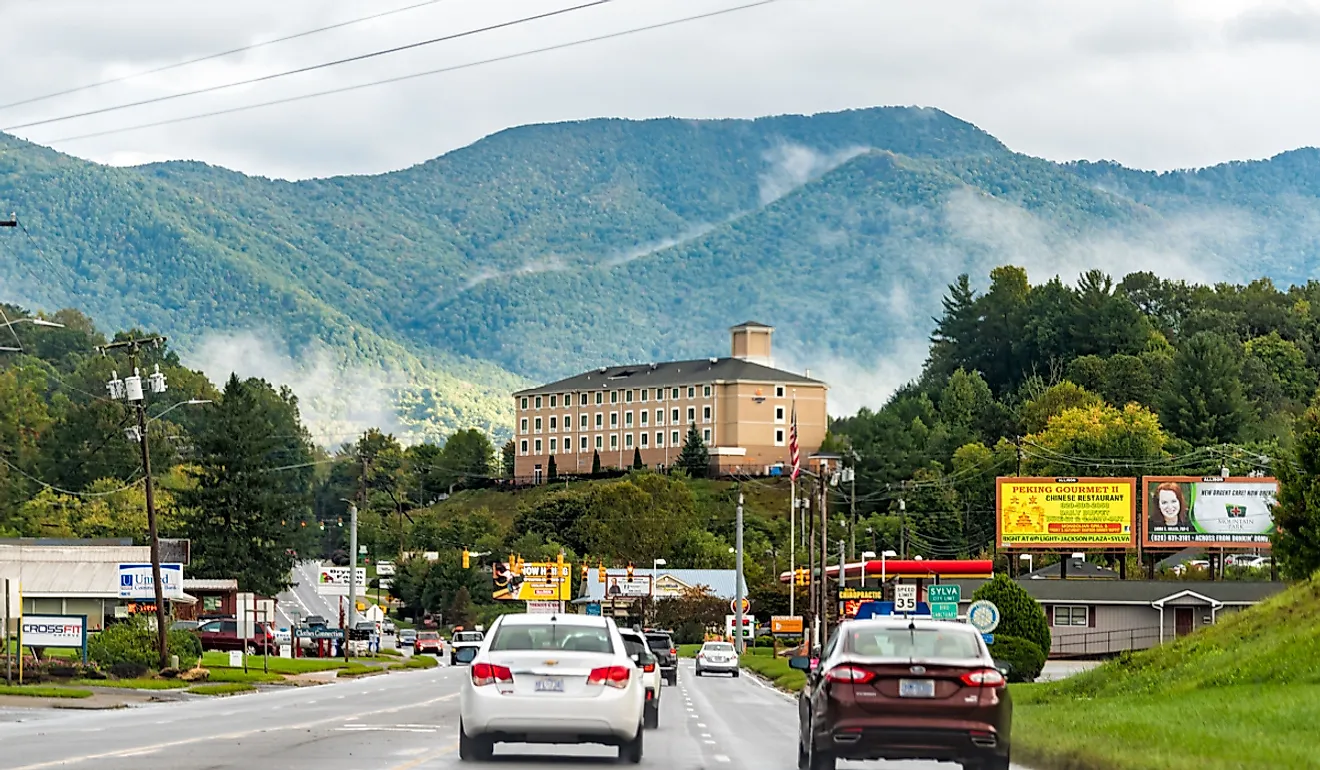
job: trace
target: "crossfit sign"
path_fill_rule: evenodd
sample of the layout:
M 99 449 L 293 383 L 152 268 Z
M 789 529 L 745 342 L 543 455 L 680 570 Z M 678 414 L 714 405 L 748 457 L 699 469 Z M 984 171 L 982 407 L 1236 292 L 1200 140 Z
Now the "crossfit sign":
M 87 626 L 86 616 L 46 615 L 24 615 L 21 622 L 22 642 L 24 646 L 41 648 L 48 647 L 81 649 L 85 647 Z

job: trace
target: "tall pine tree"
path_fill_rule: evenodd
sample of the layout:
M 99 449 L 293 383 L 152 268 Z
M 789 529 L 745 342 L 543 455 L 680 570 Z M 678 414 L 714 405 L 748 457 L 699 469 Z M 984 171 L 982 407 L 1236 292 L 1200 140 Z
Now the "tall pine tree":
M 592 476 L 597 475 L 601 473 L 601 461 L 598 449 L 593 452 L 592 467 Z
M 1231 443 L 1237 439 L 1250 414 L 1250 408 L 1243 395 L 1241 381 L 1242 353 L 1220 335 L 1201 331 L 1187 340 L 1174 358 L 1173 372 L 1163 391 L 1160 412 L 1161 423 L 1178 436 L 1197 446 Z
M 1295 579 L 1305 579 L 1320 569 L 1320 399 L 1317 399 L 1296 424 L 1292 462 L 1277 463 L 1279 486 L 1277 502 L 1273 510 L 1276 530 L 1272 538 L 1273 552 L 1284 574 Z
M 635 447 L 635 449 L 632 467 L 639 470 L 645 468 L 640 451 L 640 447 Z
M 195 456 L 192 472 L 197 486 L 178 495 L 188 513 L 184 527 L 193 544 L 190 572 L 198 577 L 237 578 L 240 589 L 272 597 L 290 585 L 290 572 L 296 558 L 290 550 L 302 546 L 298 531 L 281 523 L 309 518 L 312 506 L 313 454 L 309 437 L 300 420 L 296 397 L 286 387 L 277 392 L 266 381 L 231 377 L 219 402 L 206 408 L 208 412 L 194 436 Z
M 681 452 L 676 465 L 695 478 L 706 477 L 709 472 L 709 454 L 702 437 L 694 422 L 687 433 Z

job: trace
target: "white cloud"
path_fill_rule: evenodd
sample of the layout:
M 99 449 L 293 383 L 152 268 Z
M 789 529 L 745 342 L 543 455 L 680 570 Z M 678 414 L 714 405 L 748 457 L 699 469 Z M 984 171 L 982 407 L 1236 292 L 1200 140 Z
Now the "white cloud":
M 821 177 L 850 160 L 868 151 L 867 148 L 855 147 L 833 153 L 825 154 L 796 143 L 784 142 L 765 152 L 762 157 L 771 165 L 759 178 L 760 201 L 763 206 L 772 203 L 804 185 Z
M 915 337 L 902 340 L 867 360 L 854 360 L 836 355 L 821 356 L 817 353 L 793 350 L 781 351 L 775 365 L 797 372 L 809 372 L 810 376 L 828 383 L 827 409 L 832 418 L 854 415 L 863 407 L 879 410 L 895 391 L 918 376 L 927 354 L 925 338 Z
M 243 378 L 254 377 L 264 379 L 276 386 L 287 386 L 298 396 L 301 415 L 315 443 L 330 449 L 351 441 L 371 427 L 393 434 L 405 444 L 413 443 L 415 437 L 398 421 L 396 393 L 407 382 L 401 374 L 357 364 L 349 366 L 341 355 L 321 346 L 305 351 L 296 358 L 278 350 L 270 334 L 256 331 L 208 335 L 186 359 L 187 365 L 199 369 L 221 389 L 232 372 Z

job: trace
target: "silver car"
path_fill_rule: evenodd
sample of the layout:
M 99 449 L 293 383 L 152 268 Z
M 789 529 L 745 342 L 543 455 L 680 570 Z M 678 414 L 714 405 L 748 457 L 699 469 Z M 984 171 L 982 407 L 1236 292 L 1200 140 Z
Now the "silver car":
M 719 641 L 708 641 L 703 644 L 696 657 L 696 676 L 702 676 L 707 673 L 726 673 L 738 678 L 740 667 L 737 653 L 732 643 Z

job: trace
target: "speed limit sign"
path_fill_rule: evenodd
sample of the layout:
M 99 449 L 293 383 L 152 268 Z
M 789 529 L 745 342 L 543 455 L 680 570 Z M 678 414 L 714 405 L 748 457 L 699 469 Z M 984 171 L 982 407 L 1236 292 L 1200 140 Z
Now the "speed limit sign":
M 917 587 L 913 585 L 896 584 L 895 587 L 895 594 L 894 611 L 897 613 L 915 613 L 917 608 Z

